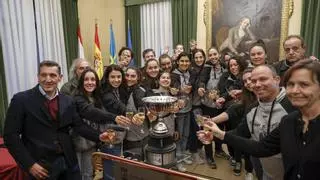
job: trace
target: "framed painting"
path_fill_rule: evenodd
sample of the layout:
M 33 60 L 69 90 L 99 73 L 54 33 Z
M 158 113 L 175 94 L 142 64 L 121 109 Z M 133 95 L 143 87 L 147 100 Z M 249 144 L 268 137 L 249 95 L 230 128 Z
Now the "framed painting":
M 223 53 L 230 52 L 234 54 L 242 54 L 240 55 L 248 54 L 248 50 L 251 44 L 255 42 L 259 39 L 263 40 L 267 49 L 268 59 L 270 63 L 283 58 L 284 54 L 282 46 L 282 43 L 288 34 L 288 22 L 293 10 L 293 0 L 233 0 L 207 0 L 205 3 L 205 10 L 204 19 L 206 26 L 206 30 L 207 40 L 206 44 L 207 48 L 214 46 L 218 48 Z

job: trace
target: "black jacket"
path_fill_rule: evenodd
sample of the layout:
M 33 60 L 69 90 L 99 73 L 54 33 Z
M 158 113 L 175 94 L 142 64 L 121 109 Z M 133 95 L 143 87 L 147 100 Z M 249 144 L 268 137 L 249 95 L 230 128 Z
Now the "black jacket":
M 228 91 L 230 88 L 235 89 L 241 90 L 243 86 L 242 81 L 241 79 L 236 77 L 230 73 L 229 72 L 225 72 L 221 75 L 220 79 L 218 83 L 218 87 L 220 94 L 220 96 L 225 98 L 226 101 L 228 101 L 232 100 L 232 98 L 229 94 Z
M 303 122 L 299 111 L 295 111 L 283 117 L 281 122 L 277 128 L 275 129 L 267 136 L 259 142 L 245 139 L 228 132 L 225 136 L 225 141 L 230 145 L 237 149 L 241 150 L 257 157 L 266 157 L 281 153 L 282 154 L 285 171 L 284 179 L 293 180 L 298 179 L 313 180 L 320 179 L 320 173 L 319 169 L 320 165 L 320 116 L 310 121 L 307 132 L 304 135 L 302 132 L 304 123 Z
M 145 88 L 144 88 L 140 85 L 135 85 L 132 87 L 128 87 L 128 96 L 130 97 L 131 92 L 133 97 L 135 107 L 137 108 L 140 107 L 144 107 L 144 101 L 143 103 L 142 98 L 146 96 L 146 92 Z
M 37 86 L 29 90 L 15 94 L 12 99 L 7 112 L 4 131 L 4 141 L 10 153 L 22 168 L 27 171 L 35 163 L 43 160 L 47 161 L 51 156 L 55 154 L 57 146 L 55 142 L 56 140 L 61 144 L 63 153 L 70 168 L 71 167 L 75 166 L 78 162 L 69 131 L 72 128 L 79 134 L 90 140 L 97 142 L 99 141 L 99 132 L 94 130 L 88 126 L 84 124 L 76 111 L 76 108 L 72 98 L 68 96 L 59 93 L 58 98 L 58 114 L 57 118 L 58 124 L 52 119 L 47 108 L 44 106 L 46 99 L 40 92 L 38 84 Z
M 116 115 L 106 111 L 102 108 L 99 108 L 94 105 L 94 103 L 89 102 L 84 96 L 80 95 L 76 95 L 74 98 L 76 104 L 77 110 L 81 118 L 83 118 L 91 121 L 98 124 L 114 123 L 115 121 Z
M 210 63 L 212 62 L 208 62 L 204 65 L 203 69 L 200 74 L 200 82 L 207 84 L 210 78 L 210 74 L 213 67 L 214 66 Z M 221 68 L 221 72 L 225 71 L 224 70 L 222 66 L 219 68 Z M 216 76 L 218 77 L 214 77 L 215 79 L 219 79 L 221 77 Z M 214 75 L 216 75 L 215 72 Z
M 284 86 L 284 84 L 283 80 L 285 72 L 291 67 L 288 62 L 287 60 L 284 60 L 277 62 L 273 64 L 274 67 L 277 73 L 280 77 L 280 86 Z
M 110 112 L 117 115 L 125 115 L 126 111 L 126 106 L 128 98 L 128 95 L 126 90 L 122 87 L 119 88 L 119 93 L 120 99 L 118 99 L 116 95 L 113 91 L 113 89 L 109 89 L 108 91 L 104 92 L 103 97 L 102 99 L 104 108 L 109 112 Z

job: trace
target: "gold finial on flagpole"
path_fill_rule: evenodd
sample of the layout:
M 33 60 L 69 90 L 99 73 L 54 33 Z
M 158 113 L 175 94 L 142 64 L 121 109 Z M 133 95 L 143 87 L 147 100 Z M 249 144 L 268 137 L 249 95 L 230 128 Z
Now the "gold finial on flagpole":
M 97 18 L 94 19 L 95 23 L 96 25 L 98 21 L 98 19 Z

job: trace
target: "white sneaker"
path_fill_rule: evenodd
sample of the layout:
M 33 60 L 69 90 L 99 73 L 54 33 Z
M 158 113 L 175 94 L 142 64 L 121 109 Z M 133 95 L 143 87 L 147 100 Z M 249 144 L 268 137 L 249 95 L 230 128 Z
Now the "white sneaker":
M 186 172 L 186 168 L 184 167 L 182 163 L 178 163 L 176 166 L 178 170 L 178 171 L 182 172 Z
M 184 163 L 188 165 L 190 165 L 194 162 L 189 158 L 187 158 L 183 160 Z
M 251 173 L 246 173 L 245 178 L 245 180 L 253 180 L 254 178 L 253 174 Z
M 200 157 L 199 153 L 193 153 L 192 156 L 193 159 L 196 164 L 204 164 L 204 160 Z

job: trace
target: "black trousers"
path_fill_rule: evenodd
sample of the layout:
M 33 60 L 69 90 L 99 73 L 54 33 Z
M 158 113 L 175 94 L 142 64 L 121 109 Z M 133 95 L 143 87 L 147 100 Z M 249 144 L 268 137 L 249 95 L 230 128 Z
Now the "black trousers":
M 202 104 L 201 108 L 203 112 L 203 115 L 209 115 L 211 117 L 217 116 L 218 115 L 225 111 L 224 110 L 224 109 L 211 108 L 203 105 Z M 207 159 L 208 158 L 213 158 L 213 153 L 212 144 L 207 144 L 209 145 L 204 145 L 205 147 L 205 151 Z M 215 152 L 222 151 L 222 140 L 215 139 Z M 226 124 L 222 123 L 217 125 L 221 129 L 225 129 L 225 125 Z
M 201 141 L 199 141 L 196 134 L 200 129 L 195 119 L 195 117 L 193 113 L 191 111 L 190 116 L 190 127 L 189 136 L 188 140 L 187 147 L 191 153 L 195 153 L 200 149 L 202 148 L 202 144 Z

